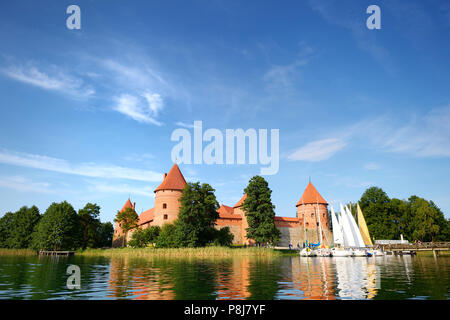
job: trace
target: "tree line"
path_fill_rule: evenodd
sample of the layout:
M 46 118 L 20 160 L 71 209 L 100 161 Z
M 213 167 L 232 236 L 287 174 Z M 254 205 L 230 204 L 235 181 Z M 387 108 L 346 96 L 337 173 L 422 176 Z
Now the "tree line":
M 81 248 L 87 248 L 110 247 L 112 243 L 112 238 L 114 230 L 113 225 L 109 222 L 102 223 L 99 218 L 100 212 L 100 207 L 96 204 L 88 203 L 81 209 L 76 212 L 72 205 L 65 201 L 60 203 L 52 203 L 42 216 L 35 205 L 29 208 L 25 206 L 21 208 L 16 212 L 7 212 L 0 220 L 0 247 L 5 248 L 18 249 L 27 248 L 37 250 L 75 250 Z
M 426 242 L 437 241 L 450 241 L 450 219 L 446 219 L 442 211 L 433 201 L 424 199 L 414 195 L 405 200 L 390 198 L 385 191 L 378 187 L 370 187 L 364 192 L 359 201 L 360 206 L 364 216 L 371 238 L 380 240 L 382 239 L 389 240 L 400 239 L 400 235 L 411 242 L 418 241 Z M 357 216 L 356 204 L 350 204 L 352 213 L 356 220 Z
M 190 247 L 202 247 L 208 245 L 230 246 L 234 236 L 230 231 L 229 227 L 215 228 L 216 221 L 219 217 L 218 209 L 219 205 L 214 194 L 214 190 L 208 183 L 195 183 L 187 183 L 183 190 L 180 200 L 180 209 L 178 217 L 173 223 L 166 223 L 161 227 L 153 226 L 143 229 L 138 226 L 138 216 L 133 208 L 128 208 L 121 212 L 118 212 L 115 221 L 120 224 L 124 234 L 121 245 L 125 245 L 125 240 L 129 231 L 134 230 L 128 245 L 134 247 L 144 247 L 152 245 L 156 247 L 165 248 Z M 275 213 L 271 198 L 271 191 L 266 180 L 260 176 L 254 176 L 244 191 L 247 195 L 242 207 L 246 215 L 249 226 L 246 230 L 248 237 L 254 240 L 257 245 L 268 244 L 276 244 L 280 237 L 280 232 L 276 227 L 274 221 Z

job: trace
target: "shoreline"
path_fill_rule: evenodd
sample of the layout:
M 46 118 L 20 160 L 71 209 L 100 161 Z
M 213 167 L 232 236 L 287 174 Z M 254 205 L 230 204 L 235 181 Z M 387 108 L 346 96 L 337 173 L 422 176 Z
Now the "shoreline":
M 185 248 L 116 248 L 75 250 L 75 256 L 92 257 L 134 257 L 138 258 L 155 257 L 186 258 L 192 257 L 201 258 L 212 258 L 219 257 L 223 258 L 244 257 L 270 257 L 293 256 L 298 255 L 298 252 L 294 250 L 285 250 L 268 248 L 246 247 L 213 247 Z M 27 256 L 38 255 L 37 251 L 30 249 L 0 249 L 0 256 Z

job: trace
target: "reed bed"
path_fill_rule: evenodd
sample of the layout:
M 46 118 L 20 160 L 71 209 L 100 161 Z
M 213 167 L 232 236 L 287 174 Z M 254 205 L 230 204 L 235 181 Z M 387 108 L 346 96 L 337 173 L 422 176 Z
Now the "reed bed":
M 88 249 L 81 251 L 77 251 L 75 255 L 86 256 L 122 257 L 128 257 L 132 258 L 137 257 L 141 258 L 150 257 L 190 258 L 189 257 L 204 258 L 251 257 L 270 257 L 281 256 L 282 253 L 273 249 L 252 247 L 248 248 L 209 247 L 203 247 L 201 248 L 124 248 L 102 249 Z
M 1 248 L 0 251 L 0 256 L 26 256 L 37 255 L 36 251 L 35 250 L 27 249 L 11 249 Z

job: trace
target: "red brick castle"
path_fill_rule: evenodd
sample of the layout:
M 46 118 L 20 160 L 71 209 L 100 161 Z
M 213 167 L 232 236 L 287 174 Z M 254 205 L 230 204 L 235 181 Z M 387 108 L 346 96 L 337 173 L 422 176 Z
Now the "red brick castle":
M 331 242 L 330 226 L 328 216 L 328 204 L 315 188 L 310 181 L 296 206 L 297 210 L 296 217 L 275 217 L 275 225 L 281 232 L 280 246 L 284 246 L 302 244 L 305 240 L 305 226 L 309 242 L 318 242 L 319 236 L 319 220 L 323 231 L 322 235 L 324 242 L 329 245 Z M 162 182 L 155 190 L 155 207 L 143 212 L 139 215 L 139 220 L 138 224 L 141 228 L 145 228 L 156 225 L 161 226 L 165 223 L 169 223 L 174 221 L 178 217 L 180 206 L 179 200 L 182 194 L 186 181 L 177 164 L 174 164 L 168 174 L 164 173 L 164 178 Z M 216 222 L 216 228 L 229 227 L 231 232 L 234 236 L 233 244 L 252 244 L 252 239 L 246 238 L 246 229 L 248 225 L 242 205 L 246 197 L 245 193 L 242 198 L 232 207 L 223 205 L 218 209 L 219 217 Z M 119 224 L 116 222 L 113 240 L 113 246 L 121 246 L 124 234 Z M 131 208 L 135 209 L 135 204 L 128 199 L 122 209 Z M 131 238 L 132 230 L 127 235 L 128 240 Z

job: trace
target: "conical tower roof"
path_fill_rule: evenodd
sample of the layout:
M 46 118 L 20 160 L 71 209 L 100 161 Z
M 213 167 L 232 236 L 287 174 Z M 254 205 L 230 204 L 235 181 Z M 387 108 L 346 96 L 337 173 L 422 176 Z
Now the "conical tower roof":
M 296 205 L 297 206 L 304 204 L 318 204 L 316 203 L 323 204 L 328 205 L 328 204 L 325 200 L 319 193 L 311 182 L 309 182 L 302 196 L 299 201 Z
M 244 202 L 247 197 L 247 196 L 245 193 L 242 198 L 233 206 L 233 208 L 237 208 L 242 206 Z
M 170 171 L 169 172 L 164 178 L 163 182 L 156 188 L 154 192 L 156 192 L 162 190 L 183 190 L 184 186 L 186 185 L 186 181 L 177 164 L 174 164 Z
M 129 198 L 128 199 L 120 211 L 121 212 L 122 212 L 127 208 L 135 209 L 134 208 L 134 207 Z

